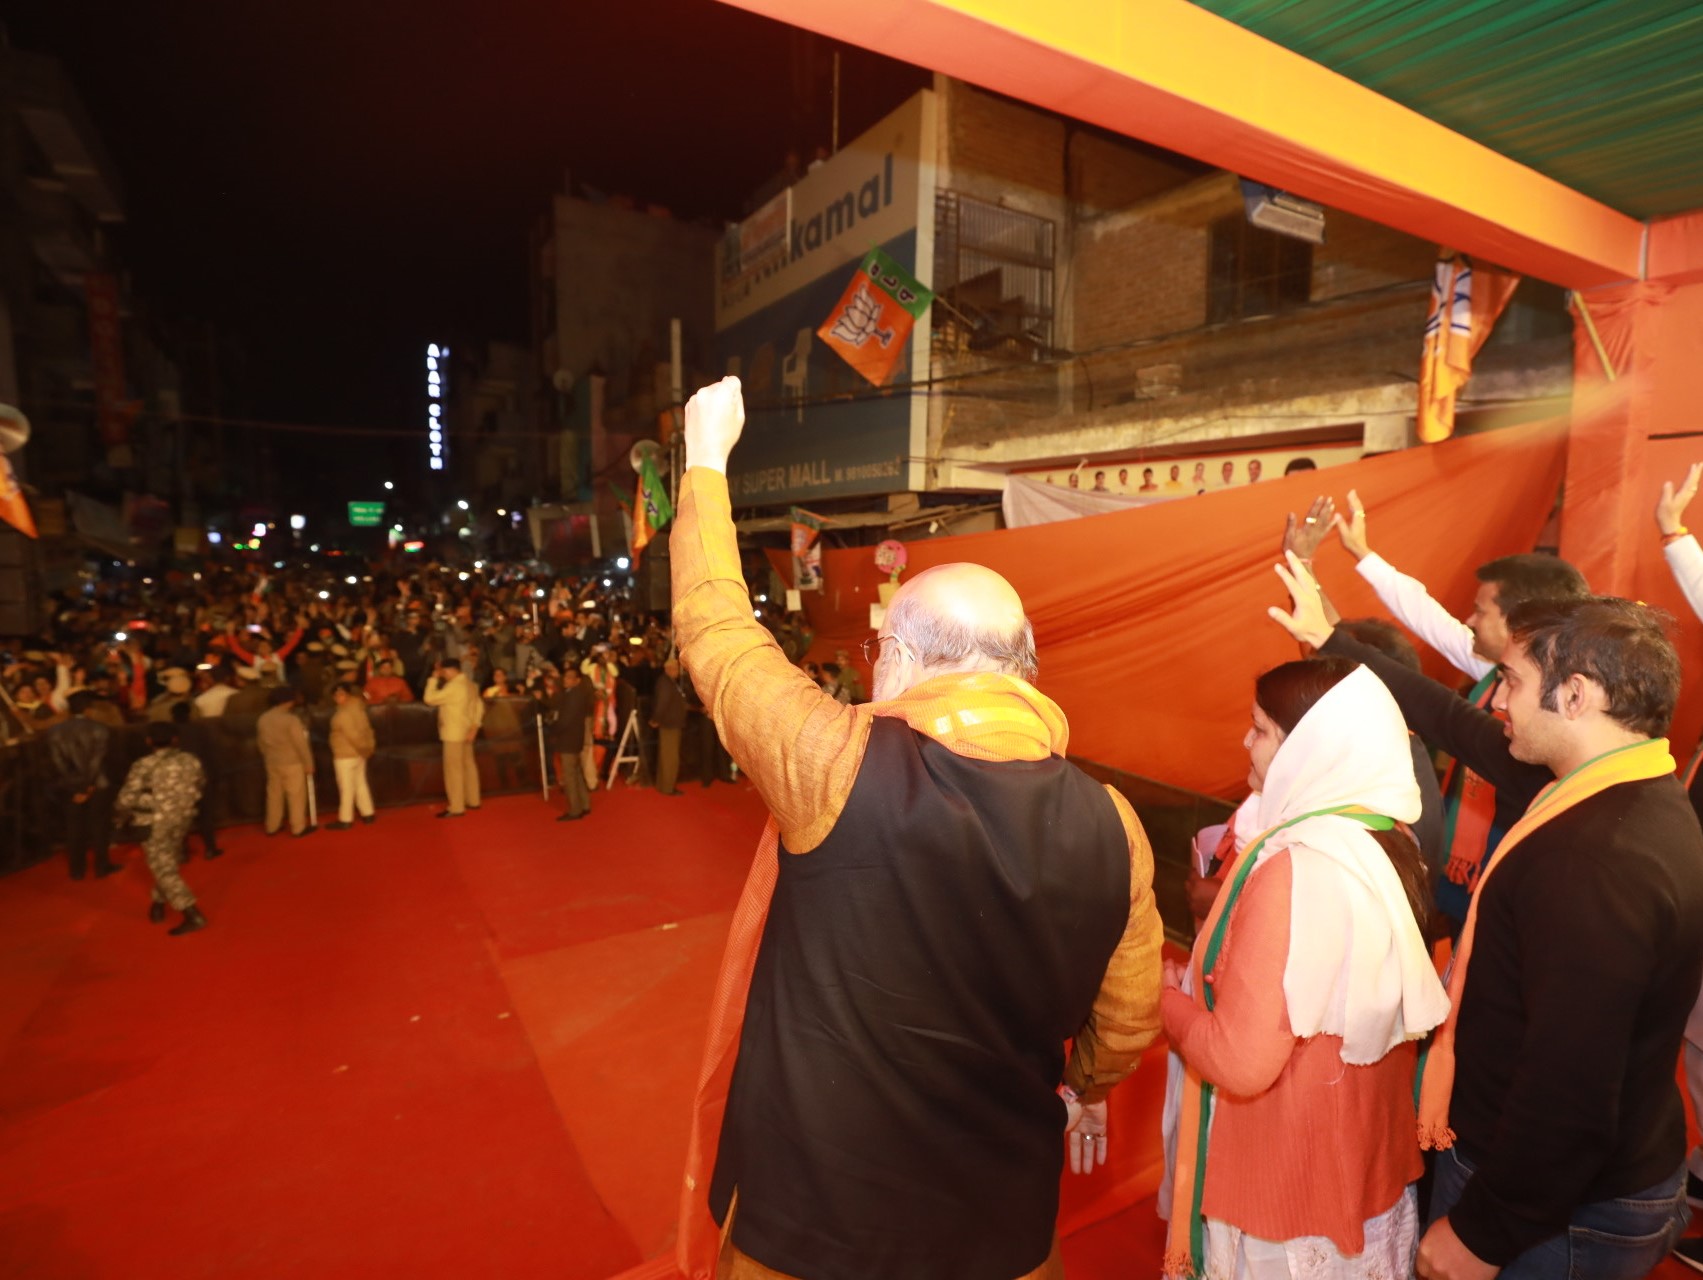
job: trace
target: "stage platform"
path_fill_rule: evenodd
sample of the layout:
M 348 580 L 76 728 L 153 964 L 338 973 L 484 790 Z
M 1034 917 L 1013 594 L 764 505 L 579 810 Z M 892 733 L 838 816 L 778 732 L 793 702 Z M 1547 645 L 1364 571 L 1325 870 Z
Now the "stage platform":
M 0 880 L 0 1277 L 60 1280 L 99 1278 L 485 1276 L 602 1280 L 670 1254 L 689 1105 L 716 961 L 764 814 L 747 785 L 687 786 L 680 800 L 622 787 L 594 794 L 591 818 L 563 825 L 538 797 L 497 798 L 463 820 L 436 820 L 428 806 L 383 811 L 377 825 L 293 840 L 242 827 L 225 832 L 226 858 L 185 868 L 212 928 L 181 939 L 146 921 L 149 880 L 137 850 L 125 850 L 121 876 L 71 883 L 62 857 Z M 1067 1202 L 1065 1260 L 1072 1280 L 1155 1275 L 1164 1233 L 1145 1202 L 1107 1218 L 1090 1179 Z

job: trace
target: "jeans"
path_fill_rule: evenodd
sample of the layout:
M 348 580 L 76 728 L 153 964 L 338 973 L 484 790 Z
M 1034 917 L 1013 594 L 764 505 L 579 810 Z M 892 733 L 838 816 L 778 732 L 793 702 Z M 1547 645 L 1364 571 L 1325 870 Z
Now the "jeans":
M 1502 1269 L 1499 1280 L 1640 1280 L 1657 1267 L 1684 1233 L 1689 1217 L 1684 1191 L 1686 1171 L 1683 1164 L 1658 1185 L 1632 1195 L 1579 1206 L 1570 1213 L 1568 1229 L 1520 1254 Z M 1446 1215 L 1458 1201 L 1475 1168 L 1453 1149 L 1437 1153 L 1430 1216 L 1432 1222 Z

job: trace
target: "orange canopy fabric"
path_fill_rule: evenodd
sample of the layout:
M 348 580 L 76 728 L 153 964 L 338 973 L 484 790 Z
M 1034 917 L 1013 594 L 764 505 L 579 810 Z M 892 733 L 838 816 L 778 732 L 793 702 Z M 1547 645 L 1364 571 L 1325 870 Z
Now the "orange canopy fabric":
M 1703 428 L 1697 409 L 1703 374 L 1703 214 L 1656 224 L 1663 262 L 1674 274 L 1588 292 L 1583 297 L 1617 377 L 1609 381 L 1584 324 L 1576 324 L 1574 416 L 1570 440 L 1561 549 L 1598 591 L 1642 600 L 1669 612 L 1686 679 L 1670 736 L 1681 759 L 1689 753 L 1703 725 L 1703 685 L 1697 678 L 1703 659 L 1703 628 L 1674 581 L 1664 558 L 1652 512 L 1664 481 L 1682 482 L 1688 465 L 1703 460 Z M 1702 500 L 1685 513 L 1689 528 L 1703 534 Z
M 1041 687 L 1069 717 L 1072 754 L 1189 789 L 1235 799 L 1245 793 L 1247 762 L 1242 746 L 1256 674 L 1295 655 L 1295 645 L 1265 613 L 1288 598 L 1274 572 L 1286 512 L 1301 512 L 1317 493 L 1330 493 L 1345 508 L 1348 488 L 1357 489 L 1368 510 L 1370 544 L 1396 566 L 1425 582 L 1442 603 L 1464 618 L 1476 588 L 1475 567 L 1494 556 L 1532 549 L 1555 504 L 1564 470 L 1565 424 L 1546 422 L 1389 454 L 1348 465 L 1130 511 L 1020 529 L 910 543 L 908 574 L 953 560 L 983 563 L 1006 575 L 1020 593 L 1036 629 Z M 875 568 L 873 548 L 825 550 L 822 591 L 805 593 L 805 610 L 818 636 L 811 657 L 825 661 L 869 636 L 868 611 L 885 576 Z M 1333 536 L 1318 558 L 1318 575 L 1345 617 L 1384 613 Z M 786 552 L 770 553 L 783 579 L 792 571 Z

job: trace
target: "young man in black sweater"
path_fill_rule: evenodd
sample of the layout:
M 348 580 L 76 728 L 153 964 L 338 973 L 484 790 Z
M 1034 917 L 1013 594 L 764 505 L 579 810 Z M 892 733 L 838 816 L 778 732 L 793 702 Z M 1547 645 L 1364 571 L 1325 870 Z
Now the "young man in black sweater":
M 1458 1145 L 1439 1153 L 1429 1229 L 1419 1251 L 1418 1275 L 1439 1280 L 1589 1276 L 1596 1280 L 1646 1276 L 1684 1230 L 1685 1121 L 1674 1072 L 1681 1038 L 1703 974 L 1703 836 L 1662 740 L 1679 688 L 1679 662 L 1655 615 L 1638 605 L 1606 598 L 1536 603 L 1514 610 L 1497 706 L 1509 717 L 1506 725 L 1331 628 L 1303 566 L 1290 563 L 1294 613 L 1271 612 L 1299 641 L 1367 663 L 1390 687 L 1413 729 L 1498 785 L 1532 796 L 1533 804 L 1478 882 L 1465 982 L 1453 982 L 1455 1075 L 1448 1114 Z

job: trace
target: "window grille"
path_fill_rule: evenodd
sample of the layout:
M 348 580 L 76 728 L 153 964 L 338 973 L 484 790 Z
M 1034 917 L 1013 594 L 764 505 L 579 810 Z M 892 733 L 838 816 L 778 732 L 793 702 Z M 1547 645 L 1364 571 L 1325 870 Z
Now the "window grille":
M 934 287 L 939 299 L 932 310 L 934 331 L 952 333 L 967 349 L 988 355 L 1003 354 L 1023 359 L 1043 359 L 1053 344 L 1056 227 L 1053 221 L 1006 208 L 949 190 L 936 192 Z

